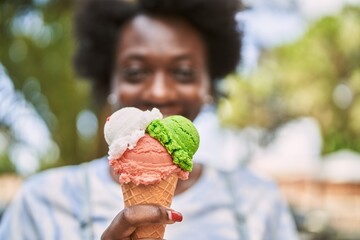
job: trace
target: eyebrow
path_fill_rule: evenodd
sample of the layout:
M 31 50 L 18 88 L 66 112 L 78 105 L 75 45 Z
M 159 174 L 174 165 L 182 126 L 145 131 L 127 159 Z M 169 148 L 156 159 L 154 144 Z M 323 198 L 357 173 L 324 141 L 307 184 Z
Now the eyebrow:
M 142 60 L 146 59 L 146 55 L 142 53 L 138 53 L 139 52 L 135 53 L 129 53 L 124 55 L 122 59 L 125 60 Z M 190 60 L 194 58 L 190 55 L 192 54 L 185 53 L 177 55 L 175 54 L 174 53 L 174 57 L 170 60 L 173 61 Z
M 143 57 L 146 55 L 138 54 L 129 54 L 129 55 L 122 58 L 122 59 L 131 60 L 142 60 L 146 57 Z
M 175 61 L 179 61 L 184 60 L 192 59 L 192 56 L 189 54 L 183 54 L 178 56 L 177 55 L 174 59 Z

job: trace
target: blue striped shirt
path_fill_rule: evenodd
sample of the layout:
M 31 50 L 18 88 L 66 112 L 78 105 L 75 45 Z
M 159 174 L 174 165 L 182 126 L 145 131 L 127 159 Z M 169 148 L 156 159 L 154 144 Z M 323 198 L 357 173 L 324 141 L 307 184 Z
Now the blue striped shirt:
M 27 239 L 31 240 L 66 239 L 98 239 L 114 217 L 123 207 L 123 200 L 120 186 L 111 179 L 107 160 L 104 158 L 77 166 L 71 166 L 49 170 L 30 178 L 24 185 L 9 209 L 5 214 L 0 227 L 0 239 Z M 191 188 L 174 198 L 172 207 L 182 213 L 184 217 L 183 222 L 167 226 L 165 238 L 169 240 L 197 239 L 216 240 L 247 239 L 258 240 L 262 239 L 285 240 L 297 239 L 296 232 L 292 219 L 275 185 L 271 182 L 260 179 L 250 172 L 244 169 L 240 169 L 231 173 L 226 173 L 233 185 L 228 187 L 224 173 L 210 167 L 206 167 L 198 182 Z

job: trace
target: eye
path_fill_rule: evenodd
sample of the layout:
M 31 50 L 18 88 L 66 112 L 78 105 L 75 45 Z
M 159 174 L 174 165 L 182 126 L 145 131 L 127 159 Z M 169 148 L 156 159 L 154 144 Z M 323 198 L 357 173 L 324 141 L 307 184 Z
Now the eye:
M 139 83 L 145 80 L 147 76 L 148 76 L 150 71 L 148 69 L 140 67 L 128 67 L 130 68 L 125 68 L 121 70 L 121 74 L 122 76 L 127 82 L 132 83 Z
M 194 81 L 196 76 L 196 72 L 195 70 L 191 68 L 187 68 L 181 67 L 182 68 L 177 68 L 172 71 L 172 73 L 174 77 L 178 82 L 183 83 L 190 83 Z

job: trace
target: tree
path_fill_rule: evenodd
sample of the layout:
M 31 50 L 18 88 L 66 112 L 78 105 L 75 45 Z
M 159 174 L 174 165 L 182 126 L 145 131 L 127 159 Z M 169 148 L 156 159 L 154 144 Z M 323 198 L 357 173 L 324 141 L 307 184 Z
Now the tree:
M 324 141 L 323 153 L 327 153 L 346 148 L 360 152 L 360 37 L 360 8 L 356 6 L 346 6 L 339 15 L 325 17 L 314 23 L 302 38 L 291 44 L 267 51 L 263 54 L 259 69 L 250 76 L 233 75 L 227 81 L 227 89 L 231 89 L 227 101 L 223 102 L 221 110 L 224 116 L 223 122 L 241 127 L 251 124 L 270 129 L 274 129 L 289 120 L 303 116 L 311 116 L 316 118 L 320 123 Z
M 88 83 L 78 78 L 73 72 L 72 63 L 74 44 L 72 36 L 72 19 L 74 1 L 65 0 L 59 1 L 54 0 L 44 1 L 24 1 L 4 1 L 0 8 L 0 27 L 1 31 L 0 46 L 0 61 L 7 70 L 9 76 L 13 81 L 16 89 L 24 94 L 27 101 L 33 105 L 38 113 L 45 121 L 52 134 L 53 138 L 61 151 L 57 162 L 48 165 L 44 160 L 42 168 L 80 163 L 104 154 L 99 152 L 97 146 L 103 136 L 95 136 L 86 140 L 78 134 L 76 124 L 79 113 L 84 109 L 92 109 L 89 92 L 90 88 Z

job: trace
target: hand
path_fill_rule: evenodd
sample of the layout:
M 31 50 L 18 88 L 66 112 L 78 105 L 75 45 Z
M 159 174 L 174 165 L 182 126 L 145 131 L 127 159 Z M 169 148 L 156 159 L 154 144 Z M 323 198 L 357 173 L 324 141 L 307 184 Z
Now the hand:
M 178 212 L 174 210 L 158 205 L 150 204 L 144 205 L 136 205 L 128 207 L 124 209 L 116 216 L 108 227 L 102 235 L 101 240 L 131 240 L 131 237 L 130 237 L 137 227 L 145 225 L 154 224 L 171 224 L 182 221 L 182 215 Z

